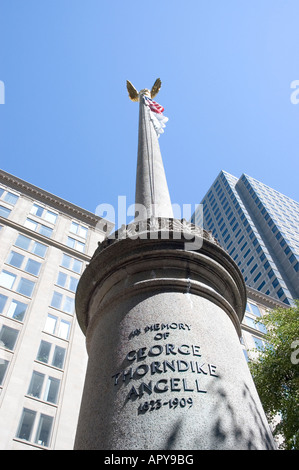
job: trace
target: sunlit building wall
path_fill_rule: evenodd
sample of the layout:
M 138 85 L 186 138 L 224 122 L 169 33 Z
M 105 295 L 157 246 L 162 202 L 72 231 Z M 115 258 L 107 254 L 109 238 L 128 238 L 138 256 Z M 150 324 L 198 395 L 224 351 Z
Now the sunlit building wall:
M 99 217 L 2 171 L 0 175 L 0 449 L 72 449 L 75 433 L 87 361 L 85 341 L 74 314 L 74 301 L 76 288 L 80 277 L 96 248 L 105 235 L 97 226 Z

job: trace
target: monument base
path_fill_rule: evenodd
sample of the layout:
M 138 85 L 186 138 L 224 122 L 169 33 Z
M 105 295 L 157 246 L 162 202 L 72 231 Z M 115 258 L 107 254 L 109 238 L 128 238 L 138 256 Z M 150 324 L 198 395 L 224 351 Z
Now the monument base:
M 75 449 L 135 450 L 246 449 L 273 449 L 275 445 L 250 373 L 240 345 L 240 323 L 245 310 L 246 292 L 243 279 L 233 260 L 204 232 L 201 240 L 193 225 L 189 224 L 190 232 L 194 231 L 194 240 L 202 246 L 197 251 L 186 250 L 186 240 L 175 237 L 173 227 L 169 239 L 164 239 L 160 224 L 155 238 L 108 240 L 100 245 L 80 281 L 76 298 L 76 308 L 79 322 L 86 336 L 89 359 L 75 445 Z

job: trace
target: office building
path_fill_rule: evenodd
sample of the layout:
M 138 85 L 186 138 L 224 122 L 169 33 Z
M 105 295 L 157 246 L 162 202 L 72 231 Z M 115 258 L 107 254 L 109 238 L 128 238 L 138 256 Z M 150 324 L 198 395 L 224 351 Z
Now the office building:
M 246 285 L 287 305 L 291 304 L 292 300 L 299 297 L 298 269 L 299 265 L 299 204 L 286 196 L 258 181 L 244 174 L 239 179 L 222 170 L 201 202 L 203 206 L 203 227 L 212 233 L 238 265 L 243 274 Z M 196 224 L 201 224 L 200 213 L 198 209 L 193 215 L 191 221 Z
M 72 449 L 76 428 L 87 361 L 85 341 L 74 314 L 74 299 L 78 280 L 99 243 L 106 235 L 98 227 L 100 218 L 91 213 L 7 173 L 0 170 L 0 385 L 0 449 Z

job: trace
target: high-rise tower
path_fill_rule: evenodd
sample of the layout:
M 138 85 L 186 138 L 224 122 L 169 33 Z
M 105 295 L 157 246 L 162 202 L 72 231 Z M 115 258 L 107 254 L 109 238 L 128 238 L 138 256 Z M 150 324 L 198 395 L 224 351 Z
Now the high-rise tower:
M 212 233 L 237 264 L 242 272 L 247 285 L 288 305 L 292 303 L 292 299 L 299 297 L 299 231 L 299 207 L 298 203 L 253 178 L 243 174 L 239 179 L 222 170 L 202 200 L 203 207 L 203 227 Z M 191 220 L 195 223 L 202 223 L 198 220 L 199 214 L 195 211 Z

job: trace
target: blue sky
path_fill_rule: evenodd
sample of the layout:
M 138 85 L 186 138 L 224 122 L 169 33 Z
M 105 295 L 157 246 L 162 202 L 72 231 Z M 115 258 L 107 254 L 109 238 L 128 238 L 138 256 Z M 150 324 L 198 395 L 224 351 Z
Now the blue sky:
M 5 84 L 5 104 L 0 106 L 0 168 L 82 207 L 92 212 L 102 203 L 117 205 L 117 196 L 126 195 L 128 206 L 134 202 L 138 122 L 138 105 L 128 99 L 125 83 L 128 78 L 138 89 L 151 87 L 157 77 L 161 77 L 163 86 L 156 100 L 164 106 L 169 121 L 160 142 L 172 203 L 198 204 L 222 168 L 236 176 L 246 173 L 298 201 L 299 104 L 291 103 L 291 82 L 299 79 L 298 55 L 299 47 L 299 0 L 216 0 L 212 1 L 192 0 L 163 0 L 159 2 L 82 0 L 0 0 L 0 80 Z

